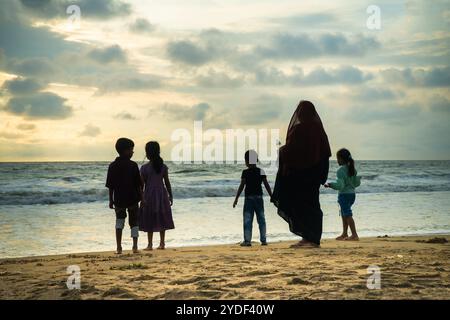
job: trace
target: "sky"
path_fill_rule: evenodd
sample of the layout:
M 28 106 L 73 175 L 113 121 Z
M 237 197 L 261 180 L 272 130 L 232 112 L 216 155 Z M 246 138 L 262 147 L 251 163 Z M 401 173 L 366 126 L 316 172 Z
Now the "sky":
M 159 1 L 137 0 L 3 0 L 0 9 L 0 161 L 80 161 L 112 160 L 115 156 L 114 144 L 118 137 L 128 137 L 135 141 L 135 158 L 139 161 L 144 158 L 144 145 L 148 140 L 160 141 L 163 157 L 169 160 L 175 143 L 171 138 L 174 131 L 181 128 L 192 131 L 194 121 L 202 121 L 204 129 L 279 129 L 282 143 L 291 116 L 300 100 L 312 100 L 320 114 L 334 154 L 341 147 L 348 147 L 355 159 L 394 159 L 403 160 L 450 159 L 450 1 L 372 1 L 225 0 Z M 374 4 L 379 8 L 379 28 L 373 28 L 374 12 L 367 9 Z M 80 7 L 80 16 L 66 9 L 72 5 Z

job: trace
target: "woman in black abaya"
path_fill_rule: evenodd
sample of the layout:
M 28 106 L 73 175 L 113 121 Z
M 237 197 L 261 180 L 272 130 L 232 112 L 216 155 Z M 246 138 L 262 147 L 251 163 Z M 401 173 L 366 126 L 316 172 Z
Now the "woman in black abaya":
M 311 102 L 307 101 L 301 101 L 291 119 L 287 133 L 285 145 L 280 148 L 279 165 L 272 201 L 278 208 L 278 214 L 287 221 L 291 232 L 304 238 L 292 247 L 319 247 L 322 235 L 322 224 L 323 214 L 320 207 L 319 196 L 320 185 L 325 183 L 327 179 L 331 152 L 327 136 L 320 118 Z

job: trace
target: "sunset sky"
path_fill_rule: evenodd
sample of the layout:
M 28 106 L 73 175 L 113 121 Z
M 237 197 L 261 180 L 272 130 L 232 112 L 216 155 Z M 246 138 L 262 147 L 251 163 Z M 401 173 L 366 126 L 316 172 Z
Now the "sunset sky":
M 450 1 L 378 1 L 218 0 L 173 1 L 123 0 L 3 0 L 0 6 L 0 161 L 112 160 L 115 155 L 114 143 L 121 135 L 136 141 L 135 159 L 143 160 L 145 142 L 156 139 L 161 143 L 163 155 L 170 161 L 171 135 L 176 128 L 192 129 L 194 120 L 202 120 L 204 128 L 253 128 L 280 129 L 282 143 L 288 122 L 300 99 L 311 100 L 316 106 L 324 124 L 334 153 L 341 147 L 349 148 L 356 159 L 450 159 Z M 381 9 L 381 28 L 373 31 L 367 27 L 367 6 L 375 4 Z M 69 18 L 66 9 L 74 3 L 82 9 L 79 24 Z

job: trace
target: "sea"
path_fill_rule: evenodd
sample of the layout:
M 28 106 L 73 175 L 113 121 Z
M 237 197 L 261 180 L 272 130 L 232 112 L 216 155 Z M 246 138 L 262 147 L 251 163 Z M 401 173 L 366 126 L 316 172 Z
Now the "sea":
M 0 258 L 31 256 L 115 250 L 115 212 L 108 208 L 108 193 L 105 187 L 106 174 L 109 162 L 37 162 L 31 163 L 0 163 Z M 357 170 L 362 179 L 353 209 L 357 229 L 360 236 L 450 234 L 450 161 L 357 161 Z M 242 195 L 236 208 L 231 207 L 245 164 L 180 164 L 167 162 L 174 196 L 173 213 L 175 228 L 166 233 L 166 247 L 174 247 L 239 243 L 243 239 L 242 210 L 244 200 Z M 323 238 L 335 238 L 342 230 L 336 191 L 322 188 L 320 197 L 322 209 L 324 213 Z M 269 243 L 299 238 L 289 232 L 288 225 L 278 215 L 266 192 L 264 201 Z M 125 225 L 123 245 L 125 250 L 131 248 L 130 229 Z M 335 179 L 337 164 L 332 160 L 328 180 Z M 258 245 L 259 233 L 255 218 L 253 230 L 253 241 Z M 269 182 L 273 187 L 276 170 L 266 170 Z M 140 232 L 140 248 L 147 245 L 146 233 Z M 156 234 L 153 242 L 157 245 L 160 237 Z

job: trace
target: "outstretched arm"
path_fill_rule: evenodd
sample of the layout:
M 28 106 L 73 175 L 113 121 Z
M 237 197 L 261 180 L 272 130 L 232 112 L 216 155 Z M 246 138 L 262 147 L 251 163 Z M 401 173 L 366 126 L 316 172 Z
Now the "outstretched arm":
M 266 189 L 270 197 L 271 199 L 272 197 L 272 191 L 270 186 L 267 180 L 267 177 L 264 176 L 263 178 L 263 182 Z
M 325 187 L 328 187 L 339 191 L 343 189 L 345 185 L 344 178 L 345 180 L 345 175 L 343 171 L 342 170 L 338 170 L 337 175 L 337 180 L 334 182 L 330 182 L 325 185 Z
M 239 197 L 243 190 L 245 185 L 245 179 L 241 179 L 241 182 L 238 188 L 236 196 L 233 204 L 233 209 L 237 205 Z
M 171 205 L 173 205 L 173 198 L 171 186 L 170 181 L 168 175 L 168 171 L 166 170 L 163 177 L 165 185 L 169 195 L 169 200 Z

